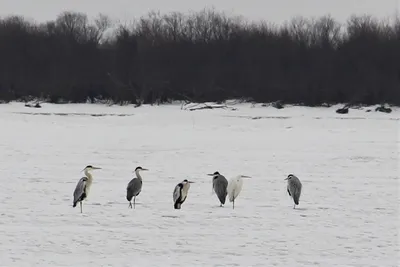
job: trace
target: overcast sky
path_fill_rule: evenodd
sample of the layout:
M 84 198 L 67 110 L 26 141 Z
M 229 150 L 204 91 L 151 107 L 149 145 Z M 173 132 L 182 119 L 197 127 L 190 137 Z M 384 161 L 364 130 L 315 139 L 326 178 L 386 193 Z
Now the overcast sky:
M 152 10 L 159 10 L 163 13 L 165 12 L 178 11 L 184 12 L 191 11 L 196 11 L 206 7 L 215 7 L 215 9 L 237 15 L 242 15 L 246 18 L 254 20 L 264 20 L 276 23 L 281 23 L 297 15 L 308 17 L 330 14 L 339 21 L 344 22 L 352 14 L 370 14 L 379 18 L 392 17 L 396 14 L 396 8 L 400 9 L 400 0 L 144 0 L 39 0 L 0 0 L 0 16 L 4 16 L 12 14 L 17 15 L 22 15 L 40 22 L 48 20 L 54 20 L 58 14 L 64 11 L 77 11 L 86 13 L 90 18 L 101 12 L 108 15 L 114 19 L 119 19 L 122 21 L 129 21 L 133 18 L 142 16 Z

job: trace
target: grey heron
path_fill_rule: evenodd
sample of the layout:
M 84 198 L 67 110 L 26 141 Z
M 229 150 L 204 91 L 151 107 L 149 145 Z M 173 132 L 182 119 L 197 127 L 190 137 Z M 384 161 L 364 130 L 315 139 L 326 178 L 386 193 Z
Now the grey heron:
M 177 184 L 173 192 L 173 195 L 174 209 L 181 209 L 181 205 L 184 203 L 187 197 L 189 188 L 190 188 L 190 184 L 195 182 L 193 182 L 186 179 L 179 183 Z
M 80 205 L 81 212 L 82 214 L 82 201 L 86 199 L 87 199 L 88 196 L 90 191 L 93 179 L 93 177 L 90 171 L 98 169 L 102 169 L 101 168 L 88 165 L 83 170 L 86 176 L 87 177 L 82 177 L 78 182 L 73 194 L 74 199 L 73 202 L 73 207 L 77 207 L 76 206 L 79 201 Z
M 243 179 L 241 178 L 251 178 L 251 177 L 244 175 L 239 175 L 229 180 L 227 189 L 228 193 L 228 197 L 229 201 L 233 203 L 233 210 L 235 206 L 235 200 L 241 192 L 243 184 Z
M 135 169 L 136 178 L 134 178 L 128 183 L 127 188 L 127 193 L 126 197 L 129 202 L 129 207 L 132 208 L 132 203 L 131 201 L 133 197 L 133 208 L 135 208 L 135 203 L 136 195 L 137 197 L 140 193 L 142 188 L 142 178 L 140 174 L 140 171 L 148 171 L 148 169 L 143 168 L 139 166 Z
M 295 206 L 300 204 L 299 203 L 300 195 L 301 195 L 302 185 L 299 179 L 299 178 L 292 174 L 289 174 L 287 178 L 284 180 L 287 180 L 287 191 L 290 197 L 291 196 L 293 198 L 294 204 L 293 209 L 295 209 Z
M 220 205 L 221 208 L 225 203 L 227 194 L 227 190 L 228 182 L 226 178 L 217 171 L 212 174 L 208 174 L 209 176 L 213 176 L 212 185 L 213 183 L 213 189 L 217 196 L 221 204 Z

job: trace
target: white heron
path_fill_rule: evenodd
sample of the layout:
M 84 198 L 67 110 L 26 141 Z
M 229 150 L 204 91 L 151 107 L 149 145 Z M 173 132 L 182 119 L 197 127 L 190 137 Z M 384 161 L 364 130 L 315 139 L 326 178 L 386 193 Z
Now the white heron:
M 230 180 L 227 188 L 228 196 L 229 201 L 233 203 L 233 210 L 235 205 L 235 200 L 241 192 L 243 184 L 243 179 L 241 178 L 251 178 L 251 177 L 244 175 L 238 175 Z
M 226 178 L 217 171 L 212 174 L 208 174 L 209 176 L 213 176 L 212 185 L 213 183 L 213 189 L 217 196 L 220 202 L 220 207 L 222 207 L 225 203 L 227 194 L 227 190 L 228 182 Z
M 287 180 L 287 191 L 290 197 L 291 196 L 293 198 L 294 204 L 293 209 L 295 209 L 295 206 L 300 204 L 299 203 L 300 195 L 301 195 L 302 185 L 299 179 L 299 178 L 292 174 L 289 174 L 287 178 L 284 180 Z
M 173 195 L 174 209 L 181 209 L 181 205 L 184 203 L 187 197 L 189 188 L 190 188 L 190 184 L 195 182 L 193 182 L 186 179 L 179 183 L 177 184 L 173 192 Z
M 93 180 L 93 177 L 90 171 L 98 169 L 102 169 L 101 168 L 88 165 L 83 170 L 86 176 L 87 177 L 82 177 L 78 182 L 73 194 L 74 199 L 73 202 L 73 207 L 77 207 L 76 206 L 79 201 L 80 205 L 81 212 L 82 214 L 82 201 L 87 199 L 88 196 L 90 191 Z
M 135 169 L 136 178 L 134 178 L 128 183 L 127 188 L 127 193 L 126 197 L 129 202 L 129 207 L 132 208 L 132 203 L 131 201 L 133 197 L 133 208 L 135 208 L 135 203 L 136 195 L 137 197 L 140 193 L 142 189 L 142 178 L 140 174 L 140 171 L 148 171 L 148 169 L 143 168 L 139 166 Z

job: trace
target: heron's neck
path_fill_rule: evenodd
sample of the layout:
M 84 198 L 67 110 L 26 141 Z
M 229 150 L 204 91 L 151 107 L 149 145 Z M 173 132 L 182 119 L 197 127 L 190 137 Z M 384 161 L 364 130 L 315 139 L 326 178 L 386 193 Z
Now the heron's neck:
M 139 170 L 136 170 L 135 173 L 137 178 L 141 180 L 142 180 L 142 178 L 139 172 Z
M 185 183 L 183 186 L 183 190 L 188 191 L 190 187 L 190 183 Z
M 91 173 L 87 170 L 84 171 L 86 172 L 84 172 L 89 181 L 92 182 L 93 177 L 92 177 Z

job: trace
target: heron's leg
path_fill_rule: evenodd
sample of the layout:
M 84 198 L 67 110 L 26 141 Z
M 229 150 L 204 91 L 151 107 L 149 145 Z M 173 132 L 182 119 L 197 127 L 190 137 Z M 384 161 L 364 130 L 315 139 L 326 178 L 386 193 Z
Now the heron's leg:
M 293 208 L 294 210 L 295 208 L 295 203 Z
M 136 196 L 134 196 L 133 206 L 135 209 L 135 200 Z
M 132 208 L 132 202 L 130 200 L 129 205 L 129 207 Z
M 82 201 L 80 201 L 80 206 L 81 212 L 82 214 Z

